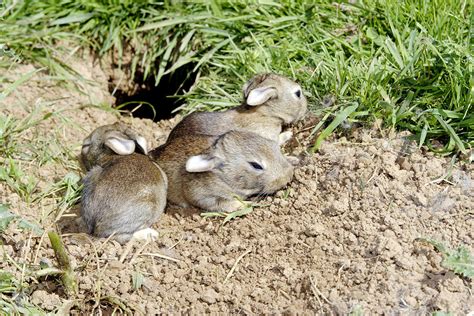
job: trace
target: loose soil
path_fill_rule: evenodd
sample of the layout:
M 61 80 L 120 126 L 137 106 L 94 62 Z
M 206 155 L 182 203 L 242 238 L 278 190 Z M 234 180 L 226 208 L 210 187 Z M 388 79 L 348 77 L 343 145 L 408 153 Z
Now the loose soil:
M 296 137 L 285 150 L 304 157 L 289 187 L 261 200 L 251 214 L 222 225 L 222 219 L 203 218 L 197 209 L 181 209 L 170 205 L 155 227 L 161 235 L 156 242 L 121 245 L 113 241 L 93 238 L 77 231 L 73 221 L 79 206 L 68 209 L 55 224 L 57 193 L 27 202 L 4 182 L 0 182 L 0 202 L 9 204 L 11 211 L 47 229 L 56 226 L 60 229 L 78 279 L 79 289 L 77 296 L 66 296 L 58 278 L 48 277 L 30 285 L 29 302 L 49 311 L 62 307 L 62 312 L 74 314 L 109 314 L 114 310 L 132 314 L 183 313 L 285 314 L 348 313 L 426 314 L 437 310 L 462 314 L 474 310 L 473 281 L 459 276 L 441 266 L 442 255 L 420 238 L 436 239 L 453 248 L 463 245 L 474 253 L 474 195 L 473 166 L 462 162 L 452 163 L 450 157 L 439 157 L 419 149 L 402 133 L 396 134 L 377 129 L 355 130 L 350 136 L 328 140 L 316 154 L 306 154 L 304 149 L 314 141 L 309 135 L 315 119 L 309 118 L 293 128 Z M 79 88 L 58 84 L 41 71 L 2 102 L 2 113 L 21 119 L 37 108 L 39 117 L 52 111 L 57 112 L 36 127 L 21 134 L 17 142 L 23 148 L 18 155 L 25 158 L 21 166 L 23 172 L 40 179 L 35 191 L 42 192 L 70 173 L 83 174 L 75 157 L 79 153 L 82 140 L 97 126 L 122 120 L 146 137 L 152 147 L 161 144 L 180 117 L 156 123 L 150 120 L 121 116 L 115 112 L 89 104 L 110 104 L 115 101 L 109 93 L 108 76 L 88 55 L 72 56 L 69 64 L 88 80 L 79 82 Z M 11 225 L 2 236 L 2 252 L 18 263 L 55 265 L 56 261 L 47 236 Z M 19 65 L 8 73 L 13 79 L 34 69 L 32 65 Z M 1 260 L 0 268 L 12 272 L 21 280 L 22 274 L 9 260 Z M 37 149 L 43 144 L 52 157 L 44 161 L 37 160 Z

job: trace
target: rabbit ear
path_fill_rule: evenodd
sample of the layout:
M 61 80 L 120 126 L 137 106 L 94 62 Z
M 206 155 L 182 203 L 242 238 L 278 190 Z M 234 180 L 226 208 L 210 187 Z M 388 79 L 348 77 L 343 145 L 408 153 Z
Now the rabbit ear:
M 135 150 L 135 142 L 132 140 L 124 138 L 123 137 L 118 135 L 114 135 L 107 138 L 104 144 L 116 153 L 120 155 L 127 155 L 132 154 Z
M 242 88 L 242 93 L 243 91 L 244 98 L 248 98 L 247 97 L 249 93 L 248 89 L 249 91 L 250 86 L 253 82 L 252 79 L 248 81 L 247 81 Z
M 265 74 L 258 74 L 253 77 L 246 82 L 243 86 L 242 89 L 244 98 L 245 100 L 248 96 L 251 90 L 258 86 L 260 84 L 268 78 L 271 75 L 267 73 Z
M 277 89 L 274 87 L 261 87 L 259 88 L 253 89 L 248 95 L 247 100 L 246 98 L 246 103 L 251 106 L 255 106 L 260 105 L 272 98 L 277 97 Z
M 189 172 L 205 172 L 214 169 L 217 164 L 217 160 L 215 157 L 211 157 L 204 155 L 198 155 L 196 156 L 192 156 L 187 160 L 186 165 L 186 171 Z
M 88 138 L 86 138 L 83 142 L 81 150 L 82 155 L 87 155 L 89 152 L 91 144 L 91 140 L 88 136 Z
M 136 144 L 137 144 L 139 149 L 141 150 L 143 154 L 147 155 L 147 143 L 145 138 L 141 136 L 137 136 L 135 139 Z

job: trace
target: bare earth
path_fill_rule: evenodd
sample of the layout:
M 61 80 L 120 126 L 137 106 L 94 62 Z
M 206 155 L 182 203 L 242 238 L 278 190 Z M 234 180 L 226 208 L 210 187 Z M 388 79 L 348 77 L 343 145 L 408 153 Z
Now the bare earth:
M 251 214 L 221 226 L 222 219 L 205 219 L 197 209 L 184 210 L 171 206 L 154 227 L 160 232 L 160 239 L 153 243 L 120 245 L 116 242 L 93 238 L 78 232 L 73 224 L 78 205 L 67 211 L 55 224 L 57 196 L 53 194 L 29 202 L 22 198 L 4 182 L 0 182 L 0 202 L 10 204 L 11 211 L 39 224 L 47 231 L 56 225 L 60 228 L 78 278 L 79 290 L 77 297 L 67 297 L 57 277 L 39 278 L 37 284 L 32 284 L 28 299 L 34 304 L 49 311 L 61 308 L 64 313 L 110 313 L 116 308 L 132 314 L 181 313 L 303 314 L 326 313 L 350 313 L 425 314 L 437 310 L 462 314 L 474 311 L 473 282 L 441 267 L 442 255 L 429 244 L 416 240 L 420 237 L 438 240 L 453 248 L 464 245 L 474 253 L 474 167 L 466 163 L 451 164 L 451 158 L 438 157 L 418 149 L 402 135 L 373 130 L 356 130 L 353 136 L 325 142 L 321 150 L 314 155 L 306 155 L 289 187 L 261 201 Z M 37 192 L 42 192 L 71 172 L 83 175 L 74 156 L 79 154 L 81 141 L 97 126 L 120 120 L 127 122 L 146 137 L 153 147 L 162 143 L 179 118 L 157 123 L 123 116 L 89 104 L 114 103 L 107 86 L 108 77 L 97 64 L 92 65 L 89 57 L 71 57 L 71 65 L 90 81 L 80 83 L 82 91 L 50 81 L 45 73 L 38 73 L 1 103 L 2 112 L 22 119 L 36 107 L 40 116 L 52 111 L 60 111 L 35 127 L 23 133 L 17 141 L 26 149 L 20 153 L 23 171 L 38 178 Z M 39 235 L 12 224 L 1 238 L 4 244 L 0 253 L 6 253 L 16 262 L 37 265 L 41 262 L 57 263 L 46 234 Z M 285 150 L 298 154 L 311 143 L 307 126 L 312 123 L 309 119 L 293 129 L 297 137 Z M 7 260 L 1 260 L 0 268 L 12 272 L 21 280 L 22 272 Z M 10 72 L 12 79 L 31 70 L 33 66 L 20 65 Z M 38 147 L 50 153 L 50 159 L 39 161 Z M 453 175 L 447 181 L 437 180 L 449 172 Z

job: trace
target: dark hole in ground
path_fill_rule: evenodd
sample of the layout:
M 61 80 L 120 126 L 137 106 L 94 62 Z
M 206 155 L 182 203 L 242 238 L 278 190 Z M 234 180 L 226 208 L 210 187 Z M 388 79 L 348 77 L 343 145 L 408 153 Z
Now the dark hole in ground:
M 197 74 L 192 72 L 194 65 L 189 65 L 191 66 L 178 68 L 174 73 L 163 76 L 157 86 L 155 86 L 155 78 L 152 76 L 144 80 L 141 73 L 135 76 L 135 82 L 138 87 L 135 93 L 130 94 L 125 91 L 119 90 L 115 91 L 116 103 L 116 107 L 126 111 L 125 113 L 133 111 L 133 116 L 135 117 L 151 119 L 157 121 L 170 118 L 174 116 L 173 110 L 181 106 L 184 102 L 173 95 L 181 95 L 188 91 L 194 82 Z

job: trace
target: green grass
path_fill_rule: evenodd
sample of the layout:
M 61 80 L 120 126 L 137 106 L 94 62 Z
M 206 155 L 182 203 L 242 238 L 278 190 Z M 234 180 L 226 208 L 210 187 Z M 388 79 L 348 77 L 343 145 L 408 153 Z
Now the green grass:
M 0 256 L 4 262 L 8 262 L 12 267 L 22 273 L 22 277 L 20 279 L 12 273 L 5 271 L 0 268 L 0 314 L 11 315 L 25 314 L 28 315 L 46 315 L 46 313 L 29 303 L 25 296 L 30 293 L 29 287 L 30 283 L 34 283 L 36 279 L 34 275 L 35 273 L 28 265 L 15 262 L 6 252 L 1 251 Z M 33 226 L 27 221 L 9 211 L 8 206 L 0 203 L 0 234 L 3 234 L 7 227 L 15 222 L 18 228 L 27 229 L 35 229 L 37 226 Z M 0 240 L 0 246 L 2 245 L 1 238 Z M 30 224 L 30 226 L 25 225 L 25 223 Z
M 238 104 L 240 100 L 240 85 L 256 72 L 273 71 L 290 76 L 300 81 L 308 93 L 312 110 L 326 119 L 328 124 L 340 113 L 347 113 L 347 107 L 353 109 L 343 121 L 369 124 L 376 118 L 382 119 L 386 127 L 411 131 L 420 144 L 441 153 L 465 152 L 474 146 L 473 71 L 472 5 L 470 1 L 460 0 L 411 1 L 379 0 L 358 1 L 354 4 L 337 5 L 330 1 L 297 1 L 221 2 L 185 3 L 170 1 L 33 1 L 15 2 L 10 0 L 3 2 L 0 24 L 0 37 L 4 42 L 4 57 L 33 61 L 66 78 L 72 72 L 57 56 L 64 42 L 73 47 L 91 46 L 100 56 L 112 52 L 119 55 L 132 53 L 131 63 L 123 66 L 155 78 L 157 82 L 166 74 L 189 64 L 201 74 L 196 88 L 186 96 L 185 112 L 200 110 L 217 110 Z M 324 100 L 336 101 L 324 108 Z M 333 124 L 326 134 L 339 124 Z
M 34 166 L 39 168 L 48 163 L 56 163 L 68 166 L 70 170 L 77 170 L 78 168 L 72 159 L 73 155 L 57 137 L 51 138 L 36 131 L 37 126 L 53 117 L 62 118 L 62 114 L 58 112 L 43 111 L 46 106 L 39 102 L 30 109 L 28 115 L 21 119 L 3 114 L 0 117 L 0 181 L 4 182 L 28 204 L 37 200 L 50 196 L 57 198 L 59 207 L 62 210 L 72 205 L 78 200 L 80 191 L 79 180 L 79 175 L 72 172 L 68 174 L 62 179 L 44 190 L 38 190 L 37 186 L 39 181 L 36 173 L 27 168 Z M 13 91 L 17 85 L 17 81 L 8 86 L 4 91 Z M 25 76 L 29 78 L 28 74 L 17 80 L 23 82 Z
M 229 212 L 201 212 L 203 213 L 199 214 L 205 218 L 223 218 L 221 225 L 222 226 L 234 219 L 238 217 L 242 217 L 253 212 L 255 206 L 263 206 L 258 204 L 251 201 L 245 201 L 240 198 L 241 197 L 235 196 L 235 199 L 241 203 L 241 208 L 235 211 Z
M 75 144 L 65 141 L 61 132 L 65 126 L 69 128 L 81 128 L 71 123 L 73 113 L 60 109 L 50 110 L 51 101 L 46 102 L 39 98 L 31 105 L 23 105 L 20 101 L 18 106 L 25 106 L 27 115 L 19 119 L 17 115 L 7 115 L 0 113 L 0 187 L 2 198 L 0 205 L 0 315 L 67 315 L 72 309 L 86 312 L 93 301 L 98 306 L 103 304 L 115 311 L 131 314 L 134 307 L 114 296 L 103 296 L 99 286 L 94 293 L 82 300 L 77 299 L 74 293 L 69 295 L 69 299 L 49 313 L 36 306 L 32 301 L 32 295 L 38 288 L 38 284 L 49 282 L 61 284 L 68 293 L 75 291 L 73 272 L 66 262 L 65 248 L 57 234 L 53 233 L 55 225 L 63 214 L 79 201 L 81 191 L 81 187 L 77 161 L 74 151 Z M 39 241 L 49 237 L 58 262 L 51 265 L 47 262 L 33 263 L 31 255 L 33 251 L 30 243 L 31 237 Z M 0 84 L 3 89 L 0 98 L 4 97 L 32 79 L 30 74 L 24 74 L 16 81 L 10 82 L 0 72 Z M 64 166 L 65 172 L 59 177 L 41 175 L 40 170 L 47 165 L 59 168 Z M 18 244 L 15 237 L 21 235 L 22 253 L 15 249 L 16 256 L 9 255 L 8 248 Z M 45 134 L 40 125 L 44 124 L 53 125 L 52 119 L 56 119 L 54 129 Z M 11 202 L 11 206 L 3 203 L 4 199 Z M 50 246 L 46 241 L 41 248 L 46 248 Z

